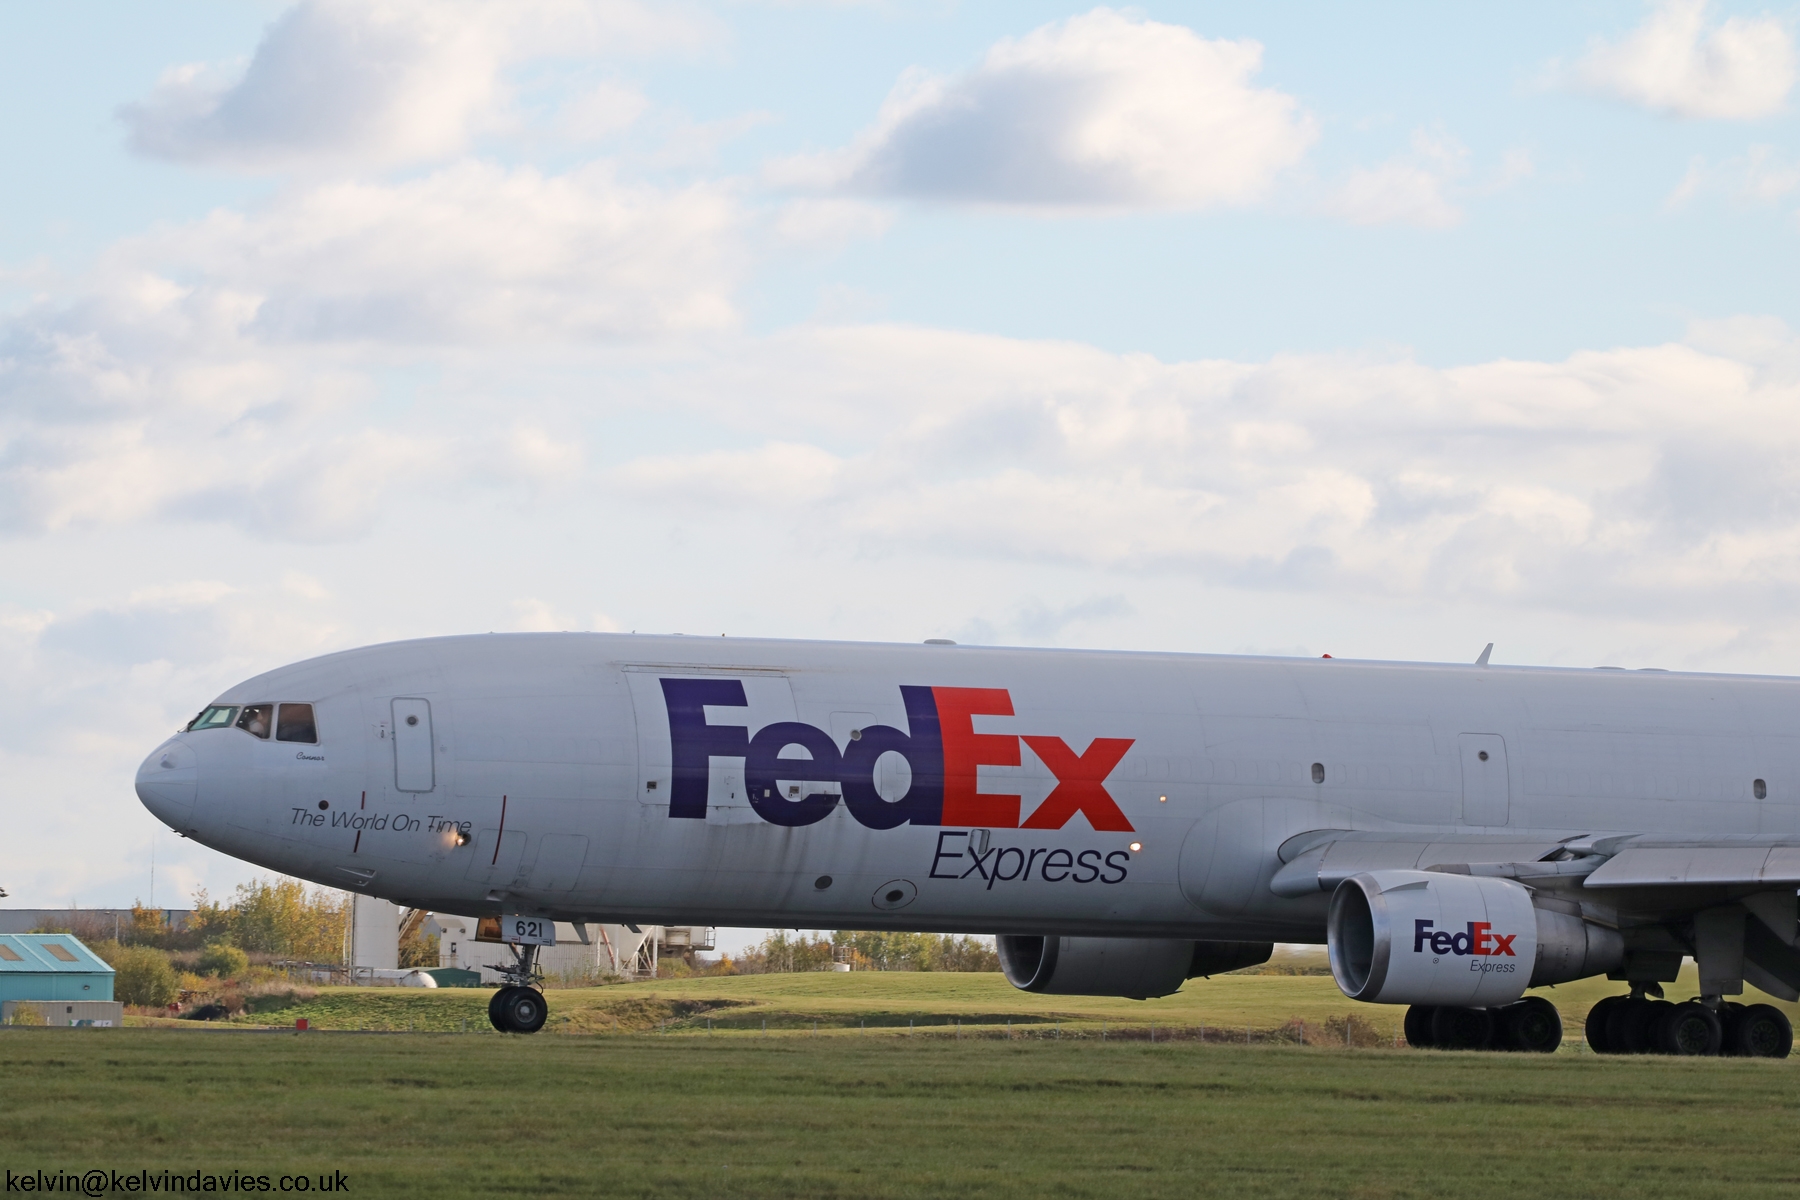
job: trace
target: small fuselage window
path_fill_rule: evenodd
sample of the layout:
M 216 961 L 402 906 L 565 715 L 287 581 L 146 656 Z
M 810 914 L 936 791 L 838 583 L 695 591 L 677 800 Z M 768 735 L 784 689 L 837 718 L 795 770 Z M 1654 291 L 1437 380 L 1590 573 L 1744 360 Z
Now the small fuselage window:
M 285 703 L 280 704 L 276 736 L 278 741 L 289 742 L 316 743 L 318 739 L 312 703 Z
M 205 708 L 187 727 L 189 731 L 216 728 L 229 728 L 233 722 L 238 711 L 237 706 L 215 706 Z
M 271 735 L 274 716 L 274 705 L 266 703 L 245 706 L 237 722 L 237 727 L 261 739 L 268 739 Z

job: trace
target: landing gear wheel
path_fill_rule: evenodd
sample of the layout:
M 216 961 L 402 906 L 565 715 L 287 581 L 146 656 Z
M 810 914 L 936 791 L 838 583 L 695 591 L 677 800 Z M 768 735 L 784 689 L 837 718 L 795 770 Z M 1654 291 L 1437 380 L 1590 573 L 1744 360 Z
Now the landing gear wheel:
M 503 1032 L 507 1031 L 500 1013 L 500 1001 L 505 994 L 510 991 L 510 987 L 502 987 L 491 996 L 488 1008 L 488 1014 L 491 1025 L 497 1030 Z
M 1499 1010 L 1496 1042 L 1508 1049 L 1527 1052 L 1550 1053 L 1557 1049 L 1563 1037 L 1563 1027 L 1559 1012 L 1552 1003 L 1541 997 L 1530 997 Z
M 1729 1001 L 1721 1001 L 1716 1010 L 1721 1022 L 1722 1030 L 1722 1040 L 1720 1054 L 1727 1057 L 1736 1056 L 1736 1024 L 1747 1007 L 1741 1003 Z
M 1404 1036 L 1409 1046 L 1417 1049 L 1430 1048 L 1435 1044 L 1432 1037 L 1432 1026 L 1433 1014 L 1437 1011 L 1434 1006 L 1422 1005 L 1413 1005 L 1408 1008 L 1403 1021 Z
M 501 989 L 490 1001 L 489 1010 L 490 1022 L 501 1032 L 528 1034 L 537 1032 L 545 1023 L 547 1016 L 547 1006 L 541 993 L 533 988 L 520 986 L 510 986 Z
M 1723 1040 L 1723 1029 L 1718 1017 L 1712 1010 L 1697 1002 L 1690 1001 L 1672 1007 L 1659 1015 L 1654 1028 L 1654 1047 L 1661 1053 L 1678 1056 L 1712 1056 L 1718 1054 Z
M 1596 1054 L 1612 1054 L 1618 1052 L 1618 1048 L 1610 1039 L 1608 1032 L 1608 1022 L 1610 1015 L 1628 997 L 1613 995 L 1604 998 L 1591 1007 L 1586 1018 L 1584 1035 L 1590 1049 Z
M 1487 1048 L 1493 1040 L 1493 1017 L 1487 1009 L 1444 1006 L 1436 1009 L 1431 1019 L 1431 1033 L 1433 1044 L 1438 1047 L 1448 1049 L 1478 1050 Z
M 1749 1057 L 1784 1058 L 1791 1053 L 1793 1042 L 1793 1030 L 1786 1016 L 1779 1010 L 1765 1003 L 1746 1007 L 1733 1021 L 1731 1051 L 1737 1055 Z
M 1634 996 L 1626 998 L 1611 1010 L 1607 1018 L 1607 1038 L 1613 1053 L 1641 1054 L 1650 1050 L 1649 1036 L 1651 1023 L 1658 1014 L 1655 1002 Z

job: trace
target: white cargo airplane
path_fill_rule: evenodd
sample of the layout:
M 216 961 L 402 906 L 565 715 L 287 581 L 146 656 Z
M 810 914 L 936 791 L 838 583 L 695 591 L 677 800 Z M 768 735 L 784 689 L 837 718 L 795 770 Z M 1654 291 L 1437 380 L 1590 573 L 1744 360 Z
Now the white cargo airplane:
M 1349 998 L 1411 1006 L 1404 1027 L 1413 1044 L 1551 1050 L 1563 1034 L 1555 1007 L 1525 989 L 1603 974 L 1630 989 L 1595 1008 L 1586 1035 L 1596 1051 L 1786 1056 L 1793 1031 L 1778 1008 L 1734 1003 L 1745 982 L 1790 1001 L 1800 994 L 1800 679 L 1631 671 L 1458 665 L 586 634 L 521 634 L 415 640 L 332 654 L 260 675 L 225 692 L 145 761 L 136 778 L 142 803 L 181 835 L 279 872 L 420 907 L 480 917 L 513 955 L 489 1013 L 500 1030 L 534 1032 L 546 1018 L 534 961 L 554 922 L 876 928 L 996 934 L 1007 978 L 1035 992 L 1146 997 L 1172 994 L 1187 979 L 1266 961 L 1273 941 L 1327 943 L 1335 980 Z M 1700 996 L 1677 1005 L 1656 1000 L 1688 954 L 1698 959 Z

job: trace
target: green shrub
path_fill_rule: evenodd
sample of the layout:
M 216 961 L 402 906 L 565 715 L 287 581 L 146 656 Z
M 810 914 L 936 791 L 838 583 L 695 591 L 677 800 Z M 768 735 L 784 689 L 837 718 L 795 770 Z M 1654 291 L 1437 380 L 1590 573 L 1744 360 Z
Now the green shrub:
M 82 942 L 88 949 L 109 966 L 117 967 L 117 960 L 125 948 L 120 942 L 110 939 L 87 941 Z
M 114 985 L 114 998 L 124 1004 L 141 1006 L 164 1007 L 175 1001 L 178 993 L 177 977 L 167 953 L 150 947 L 130 946 L 119 948 L 111 963 L 115 970 Z
M 241 949 L 221 941 L 213 941 L 205 946 L 198 960 L 199 973 L 227 979 L 236 978 L 246 973 L 249 967 L 248 955 Z

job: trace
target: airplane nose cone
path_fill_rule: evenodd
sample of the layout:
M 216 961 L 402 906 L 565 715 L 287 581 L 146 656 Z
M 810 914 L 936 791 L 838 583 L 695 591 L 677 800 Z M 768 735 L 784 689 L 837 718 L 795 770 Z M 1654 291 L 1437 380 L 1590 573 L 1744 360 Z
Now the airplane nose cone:
M 192 749 L 178 738 L 171 738 L 150 755 L 139 768 L 136 778 L 136 791 L 142 803 L 161 821 L 173 828 L 184 829 L 189 828 L 197 793 L 197 757 Z

